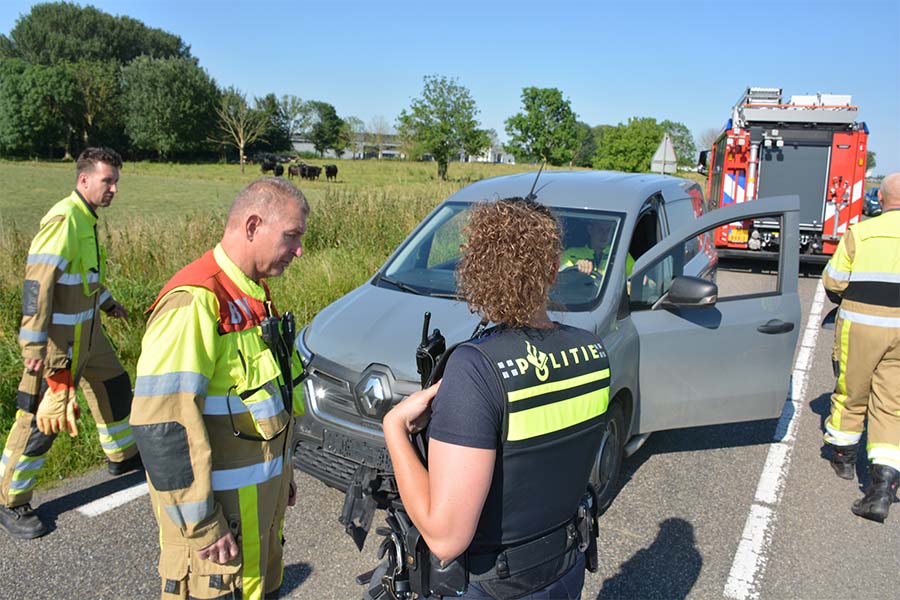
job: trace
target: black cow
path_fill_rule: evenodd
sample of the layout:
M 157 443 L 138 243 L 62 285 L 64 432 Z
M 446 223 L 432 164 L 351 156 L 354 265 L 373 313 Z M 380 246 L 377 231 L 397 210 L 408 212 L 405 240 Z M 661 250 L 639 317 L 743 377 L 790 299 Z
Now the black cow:
M 318 180 L 322 170 L 322 168 L 317 166 L 309 166 L 308 168 L 309 180 Z
M 336 181 L 337 174 L 338 170 L 337 166 L 333 164 L 329 164 L 324 166 L 325 171 L 326 179 L 330 181 Z
M 274 171 L 277 164 L 275 161 L 269 160 L 264 160 L 261 164 L 261 173 L 265 173 L 269 171 Z
M 282 176 L 284 172 L 284 166 L 280 164 L 276 164 L 273 170 L 275 176 L 278 177 Z

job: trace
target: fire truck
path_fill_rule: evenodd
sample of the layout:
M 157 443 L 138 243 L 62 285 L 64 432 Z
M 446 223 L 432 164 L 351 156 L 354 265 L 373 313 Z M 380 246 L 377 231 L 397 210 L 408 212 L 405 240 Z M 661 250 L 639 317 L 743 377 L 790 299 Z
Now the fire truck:
M 713 208 L 763 197 L 794 194 L 800 197 L 800 228 L 801 260 L 824 263 L 834 253 L 840 237 L 848 226 L 859 221 L 862 213 L 868 130 L 864 122 L 857 122 L 857 107 L 851 104 L 851 95 L 823 94 L 792 96 L 787 103 L 782 102 L 782 89 L 749 87 L 733 107 L 731 117 L 706 157 L 705 165 L 708 171 L 707 196 Z M 762 219 L 723 225 L 715 232 L 715 243 L 721 256 L 777 257 L 780 222 Z

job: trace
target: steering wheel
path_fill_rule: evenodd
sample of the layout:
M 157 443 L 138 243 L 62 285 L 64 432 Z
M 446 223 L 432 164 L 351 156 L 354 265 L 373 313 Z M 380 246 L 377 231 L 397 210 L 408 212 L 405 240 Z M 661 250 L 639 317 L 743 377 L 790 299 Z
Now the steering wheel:
M 599 272 L 594 271 L 590 274 L 586 274 L 579 270 L 576 266 L 568 267 L 557 273 L 557 285 L 563 287 L 570 286 L 574 287 L 580 284 L 586 286 L 593 285 L 599 287 L 603 277 Z

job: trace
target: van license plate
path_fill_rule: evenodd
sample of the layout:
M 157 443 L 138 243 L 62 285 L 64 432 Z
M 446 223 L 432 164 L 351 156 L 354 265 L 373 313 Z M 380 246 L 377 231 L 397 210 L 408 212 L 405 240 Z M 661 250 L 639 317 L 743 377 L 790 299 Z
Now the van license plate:
M 392 467 L 388 453 L 385 447 L 372 444 L 368 442 L 354 438 L 338 432 L 325 430 L 323 437 L 323 446 L 325 451 L 367 466 L 379 469 L 392 471 Z

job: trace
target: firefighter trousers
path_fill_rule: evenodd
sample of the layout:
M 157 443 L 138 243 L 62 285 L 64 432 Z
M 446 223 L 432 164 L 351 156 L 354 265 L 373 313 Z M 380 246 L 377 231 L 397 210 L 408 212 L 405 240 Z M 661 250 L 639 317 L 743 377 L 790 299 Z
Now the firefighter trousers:
M 98 326 L 95 330 L 89 343 L 83 345 L 74 376 L 87 402 L 97 426 L 101 446 L 110 462 L 121 462 L 135 455 L 137 451 L 128 421 L 133 397 L 130 378 L 121 365 L 109 341 Z M 16 418 L 7 438 L 0 463 L 0 501 L 10 508 L 30 502 L 39 471 L 57 434 L 45 435 L 38 430 L 34 418 L 37 407 L 47 388 L 44 377 L 25 371 L 18 387 Z
M 838 318 L 835 325 L 835 340 L 832 357 L 836 378 L 835 390 L 831 397 L 831 411 L 826 423 L 825 441 L 838 447 L 859 443 L 868 416 L 867 445 L 868 458 L 871 463 L 888 465 L 900 471 L 900 328 L 876 326 Z
M 179 529 L 158 506 L 157 499 L 153 501 L 160 529 L 161 548 L 159 566 L 162 587 L 161 600 L 210 599 L 231 598 L 236 589 L 242 589 L 242 600 L 261 600 L 266 596 L 275 595 L 281 587 L 284 569 L 283 558 L 283 527 L 291 475 L 289 461 L 283 473 L 260 484 L 250 484 L 235 490 L 215 491 L 215 500 L 220 506 L 239 547 L 239 557 L 223 566 L 198 557 L 198 549 L 192 549 L 181 537 Z

